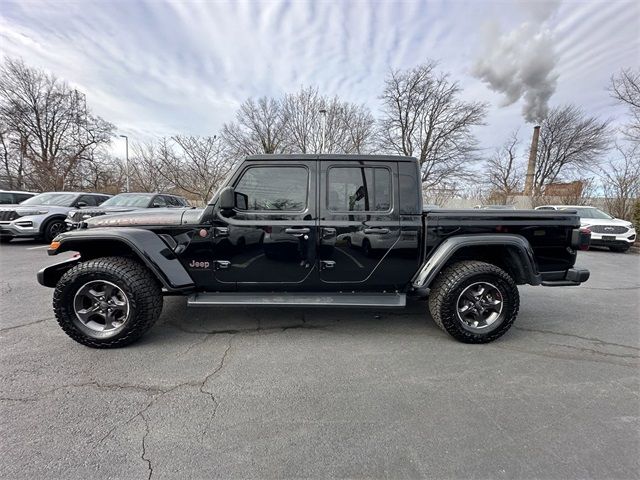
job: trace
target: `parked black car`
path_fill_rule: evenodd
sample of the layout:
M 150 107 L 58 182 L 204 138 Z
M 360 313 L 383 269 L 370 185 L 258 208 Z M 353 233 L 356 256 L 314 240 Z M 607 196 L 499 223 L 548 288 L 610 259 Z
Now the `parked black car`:
M 85 228 L 61 234 L 50 244 L 49 255 L 76 250 L 80 255 L 39 271 L 38 282 L 54 289 L 54 312 L 61 327 L 74 340 L 95 348 L 121 347 L 136 340 L 153 325 L 162 310 L 162 295 L 188 295 L 188 306 L 295 306 L 404 307 L 407 297 L 427 297 L 430 313 L 437 324 L 456 339 L 470 343 L 490 342 L 504 334 L 514 322 L 519 308 L 518 285 L 570 286 L 587 281 L 589 270 L 574 268 L 578 249 L 588 248 L 589 232 L 581 229 L 578 216 L 570 211 L 438 210 L 423 212 L 419 163 L 409 157 L 314 155 L 264 155 L 245 158 L 205 209 L 160 210 L 146 213 L 136 212 L 89 219 Z M 359 245 L 351 239 L 361 237 Z
M 110 214 L 121 213 L 137 210 L 152 208 L 165 208 L 190 207 L 189 202 L 183 197 L 171 194 L 159 193 L 123 193 L 114 196 L 102 204 L 98 208 L 73 210 L 69 212 L 65 221 L 67 225 L 67 229 L 74 229 L 80 227 L 83 221 L 93 217 Z

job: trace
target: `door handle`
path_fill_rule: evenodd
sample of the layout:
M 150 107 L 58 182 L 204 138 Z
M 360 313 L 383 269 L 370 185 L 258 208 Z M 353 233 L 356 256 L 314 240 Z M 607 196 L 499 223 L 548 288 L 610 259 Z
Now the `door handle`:
M 328 269 L 332 269 L 335 267 L 335 263 L 337 262 L 330 260 L 322 260 L 324 261 L 320 261 L 320 270 Z
M 364 234 L 375 234 L 380 235 L 387 234 L 391 231 L 387 228 L 368 228 L 364 229 Z
M 334 228 L 329 227 L 326 227 L 322 228 L 322 239 L 330 239 L 336 236 L 337 230 Z
M 310 233 L 310 228 L 304 227 L 300 228 L 286 228 L 285 231 L 286 234 L 290 234 L 296 236 L 300 236 L 305 235 Z

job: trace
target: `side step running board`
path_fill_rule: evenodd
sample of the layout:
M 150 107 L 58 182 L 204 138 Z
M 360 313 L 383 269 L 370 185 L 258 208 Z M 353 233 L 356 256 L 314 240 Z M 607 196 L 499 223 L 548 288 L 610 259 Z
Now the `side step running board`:
M 329 306 L 340 307 L 404 307 L 406 303 L 406 295 L 393 293 L 346 293 L 342 294 L 330 293 L 248 293 L 241 292 L 225 293 L 210 293 L 196 293 L 189 296 L 187 304 L 192 307 L 225 305 L 264 306 L 317 306 L 325 307 Z

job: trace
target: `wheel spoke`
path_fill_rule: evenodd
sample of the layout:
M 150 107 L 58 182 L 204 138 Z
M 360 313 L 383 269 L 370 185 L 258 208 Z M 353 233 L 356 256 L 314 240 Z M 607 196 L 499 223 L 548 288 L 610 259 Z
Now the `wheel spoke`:
M 129 303 L 126 295 L 121 288 L 111 282 L 100 280 L 93 280 L 80 288 L 77 292 L 74 298 L 74 310 L 78 321 L 87 328 L 97 333 L 109 332 L 116 329 L 121 326 L 127 321 L 129 314 Z
M 494 284 L 483 281 L 470 284 L 461 292 L 458 298 L 456 307 L 459 320 L 465 325 L 473 329 L 483 329 L 493 324 L 499 319 L 504 307 L 500 290 Z

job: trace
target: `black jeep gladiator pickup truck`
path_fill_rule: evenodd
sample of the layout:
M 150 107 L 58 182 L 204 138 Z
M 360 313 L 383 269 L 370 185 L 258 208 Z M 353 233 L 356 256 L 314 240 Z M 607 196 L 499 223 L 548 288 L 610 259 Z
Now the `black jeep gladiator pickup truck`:
M 53 305 L 59 326 L 74 340 L 94 348 L 120 347 L 135 341 L 151 327 L 161 313 L 163 295 L 185 295 L 189 306 L 243 305 L 274 306 L 404 307 L 408 296 L 428 299 L 428 306 L 435 323 L 458 340 L 470 343 L 490 342 L 504 334 L 514 322 L 520 305 L 517 285 L 569 286 L 587 281 L 589 270 L 573 268 L 578 250 L 588 248 L 590 232 L 580 229 L 580 220 L 572 211 L 436 210 L 423 212 L 419 166 L 415 158 L 388 156 L 310 155 L 261 155 L 248 157 L 236 168 L 205 209 L 178 209 L 122 214 L 91 218 L 79 229 L 56 236 L 47 253 L 79 252 L 72 258 L 39 271 L 38 282 L 54 289 Z

